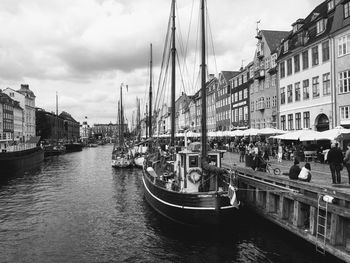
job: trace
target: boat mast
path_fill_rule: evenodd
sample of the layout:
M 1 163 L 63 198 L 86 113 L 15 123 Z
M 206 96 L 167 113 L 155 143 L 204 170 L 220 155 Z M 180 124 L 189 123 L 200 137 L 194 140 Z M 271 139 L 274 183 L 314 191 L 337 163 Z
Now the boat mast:
M 149 136 L 151 139 L 152 135 L 152 42 L 150 45 L 150 79 L 149 96 Z
M 201 105 L 202 109 L 201 121 L 202 139 L 202 168 L 203 166 L 203 162 L 206 161 L 207 157 L 207 129 L 206 120 L 207 117 L 206 106 L 206 59 L 205 54 L 206 56 L 205 33 L 205 0 L 201 0 L 201 61 L 202 59 L 201 66 L 201 91 L 202 101 Z
M 124 144 L 124 132 L 123 134 L 124 130 L 123 128 L 124 124 L 123 115 L 123 111 L 122 94 L 122 90 L 123 82 L 120 87 L 120 121 L 121 127 L 120 142 L 120 146 L 123 146 Z
M 148 105 L 146 102 L 146 114 L 145 112 L 146 116 L 145 118 L 146 130 L 146 140 L 148 137 Z
M 175 0 L 172 0 L 172 44 L 171 51 L 172 65 L 171 94 L 171 141 L 170 146 L 174 147 L 175 145 L 175 76 L 176 78 L 175 71 L 175 63 L 176 55 L 175 36 L 175 32 L 176 28 L 175 23 Z

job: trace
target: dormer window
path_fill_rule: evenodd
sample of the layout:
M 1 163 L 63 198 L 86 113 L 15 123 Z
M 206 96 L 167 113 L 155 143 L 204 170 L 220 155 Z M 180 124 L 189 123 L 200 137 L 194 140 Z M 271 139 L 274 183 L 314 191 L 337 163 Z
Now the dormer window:
M 350 2 L 348 2 L 344 4 L 344 18 L 348 18 L 350 14 Z
M 334 0 L 332 0 L 328 2 L 328 12 L 334 9 Z
M 326 26 L 326 19 L 322 19 L 318 21 L 317 24 L 317 34 L 319 34 L 323 32 L 325 30 Z
M 288 46 L 289 48 L 288 41 L 289 40 L 286 40 L 283 45 L 284 49 L 284 53 L 287 53 L 288 51 Z
M 312 16 L 311 21 L 315 20 L 319 15 L 319 13 L 313 13 Z

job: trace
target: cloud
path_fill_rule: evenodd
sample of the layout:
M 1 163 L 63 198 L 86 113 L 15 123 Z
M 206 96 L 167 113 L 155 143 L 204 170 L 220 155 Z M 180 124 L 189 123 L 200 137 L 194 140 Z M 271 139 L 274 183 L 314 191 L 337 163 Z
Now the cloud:
M 68 112 L 78 120 L 83 120 L 86 115 L 91 122 L 104 122 L 115 121 L 116 105 L 119 95 L 119 84 L 123 82 L 129 84 L 129 92 L 125 92 L 125 111 L 130 121 L 132 113 L 136 108 L 136 96 L 143 99 L 142 111 L 144 110 L 148 94 L 149 78 L 149 44 L 153 42 L 154 88 L 154 96 L 156 92 L 163 47 L 170 11 L 170 1 L 157 0 L 24 0 L 0 0 L 0 88 L 11 87 L 16 89 L 23 83 L 28 83 L 37 96 L 37 106 L 55 111 L 55 92 L 59 92 L 60 104 L 59 108 Z M 237 70 L 242 63 L 247 64 L 253 59 L 256 43 L 256 21 L 261 19 L 260 28 L 274 30 L 291 30 L 291 25 L 297 18 L 304 17 L 323 0 L 296 0 L 290 1 L 268 0 L 264 1 L 258 0 L 220 0 L 220 4 L 216 1 L 208 0 L 211 34 L 208 45 L 209 51 L 208 67 L 210 73 L 217 73 L 222 70 Z M 182 68 L 183 77 L 178 73 L 178 91 L 183 90 L 182 83 L 194 83 L 199 70 L 198 37 L 198 2 L 179 0 L 177 4 L 177 17 L 182 21 L 177 26 L 177 36 L 183 35 L 177 40 L 178 53 L 181 62 L 182 50 L 186 48 L 189 58 L 187 68 Z M 193 87 L 187 85 L 185 90 L 194 92 Z M 193 27 L 188 32 L 190 20 Z

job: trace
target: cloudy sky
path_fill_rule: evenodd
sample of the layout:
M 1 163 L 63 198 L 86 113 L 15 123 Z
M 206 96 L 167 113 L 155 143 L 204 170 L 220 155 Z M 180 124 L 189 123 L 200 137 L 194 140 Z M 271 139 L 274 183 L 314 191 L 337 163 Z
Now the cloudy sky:
M 118 93 L 120 84 L 125 82 L 130 87 L 124 97 L 127 118 L 131 123 L 132 113 L 136 108 L 136 96 L 145 100 L 149 83 L 149 43 L 153 43 L 154 82 L 158 79 L 171 2 L 170 0 L 0 0 L 0 89 L 8 87 L 18 89 L 21 83 L 27 83 L 36 95 L 36 106 L 49 111 L 55 111 L 55 95 L 57 91 L 59 98 L 59 111 L 67 111 L 78 121 L 82 122 L 87 115 L 89 124 L 116 122 Z M 296 19 L 305 17 L 321 0 L 207 0 L 208 6 L 216 65 L 210 68 L 211 73 L 216 73 L 222 70 L 238 70 L 243 61 L 245 65 L 253 59 L 256 42 L 256 21 L 261 20 L 259 28 L 269 30 L 291 30 L 291 25 Z M 191 24 L 197 23 L 197 14 L 192 12 L 192 6 L 197 9 L 199 0 L 178 0 L 178 17 L 184 21 L 177 29 L 181 29 L 186 40 L 189 18 L 193 16 Z M 189 50 L 195 46 L 195 39 L 189 45 Z

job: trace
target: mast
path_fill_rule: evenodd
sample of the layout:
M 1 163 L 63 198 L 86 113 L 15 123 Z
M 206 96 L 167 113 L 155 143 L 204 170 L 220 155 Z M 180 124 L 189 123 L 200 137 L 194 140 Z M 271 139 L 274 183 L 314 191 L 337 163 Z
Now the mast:
M 121 134 L 121 123 L 120 119 L 121 121 L 120 115 L 121 117 L 120 112 L 120 101 L 118 101 L 118 133 L 119 141 L 119 145 L 121 145 L 121 138 L 120 140 L 121 136 L 120 138 Z
M 124 134 L 123 131 L 124 133 L 123 125 L 124 127 L 123 111 L 122 94 L 122 90 L 123 82 L 120 87 L 120 120 L 121 126 L 120 143 L 121 145 L 119 146 L 123 146 L 124 144 Z
M 152 135 L 152 42 L 150 45 L 150 79 L 149 96 L 149 136 L 151 139 Z
M 138 140 L 139 142 L 141 139 L 141 132 L 140 117 L 140 100 L 141 99 L 137 98 L 137 122 L 136 120 L 137 124 Z
M 146 116 L 145 118 L 146 130 L 146 140 L 148 137 L 148 105 L 146 102 L 146 114 L 145 112 Z
M 206 56 L 205 31 L 205 0 L 201 0 L 201 62 L 201 86 L 202 106 L 201 104 L 202 110 L 201 120 L 202 140 L 202 165 L 203 167 L 203 162 L 206 161 L 207 157 L 207 129 L 206 120 L 207 116 L 206 107 L 206 85 L 205 87 L 206 81 L 206 59 L 205 54 Z
M 171 86 L 171 141 L 170 146 L 175 146 L 175 76 L 175 60 L 176 56 L 175 37 L 175 32 L 176 28 L 175 23 L 175 0 L 172 0 L 172 42 L 171 53 L 172 65 Z
M 56 143 L 58 144 L 59 136 L 58 121 L 58 94 L 56 90 L 56 141 L 57 139 Z

